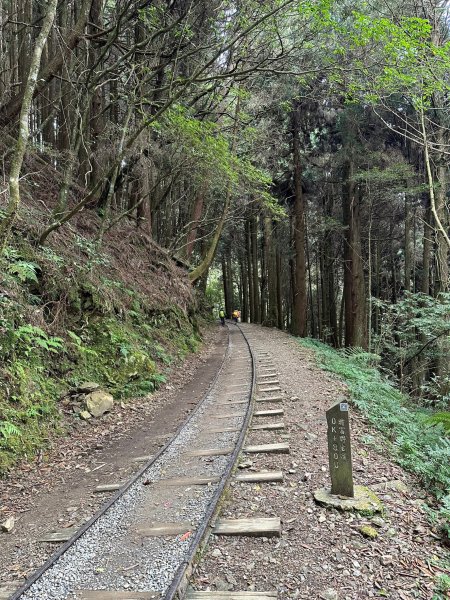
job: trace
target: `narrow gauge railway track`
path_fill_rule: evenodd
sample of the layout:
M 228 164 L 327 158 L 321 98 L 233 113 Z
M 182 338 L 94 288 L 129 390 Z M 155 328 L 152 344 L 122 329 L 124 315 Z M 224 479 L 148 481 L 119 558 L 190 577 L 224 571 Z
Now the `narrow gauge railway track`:
M 242 446 L 251 415 L 256 378 L 254 357 L 249 343 L 239 327 L 230 324 L 227 350 L 221 366 L 206 395 L 172 439 L 69 540 L 11 596 L 10 600 L 112 600 L 163 598 L 167 600 L 174 598 L 214 513 Z

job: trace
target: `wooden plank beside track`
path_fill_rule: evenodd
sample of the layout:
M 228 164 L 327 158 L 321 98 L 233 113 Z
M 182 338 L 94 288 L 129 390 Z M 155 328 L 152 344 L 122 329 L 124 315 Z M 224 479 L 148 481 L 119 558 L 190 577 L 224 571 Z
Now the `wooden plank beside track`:
M 216 535 L 227 535 L 276 537 L 280 537 L 281 533 L 281 523 L 280 518 L 276 517 L 272 518 L 259 518 L 237 519 L 220 519 L 212 531 Z
M 289 453 L 290 449 L 289 445 L 285 443 L 273 443 L 275 444 L 253 445 L 244 447 L 243 451 L 246 453 Z

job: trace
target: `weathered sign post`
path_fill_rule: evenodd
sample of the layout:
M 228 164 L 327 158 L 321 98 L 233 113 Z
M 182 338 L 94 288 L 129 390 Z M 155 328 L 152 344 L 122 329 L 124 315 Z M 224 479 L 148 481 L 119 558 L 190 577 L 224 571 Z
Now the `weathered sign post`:
M 315 491 L 314 496 L 316 502 L 324 506 L 341 510 L 350 510 L 359 511 L 367 515 L 382 512 L 383 507 L 380 501 L 372 490 L 365 486 L 358 485 L 354 486 L 353 482 L 351 448 L 349 417 L 349 406 L 347 402 L 341 401 L 331 407 L 326 413 L 328 427 L 327 434 L 330 473 L 331 477 L 331 488 L 321 488 Z
M 348 402 L 338 402 L 326 412 L 326 416 L 328 425 L 327 437 L 328 441 L 329 465 L 332 485 L 330 494 L 352 498 L 354 497 L 354 491 L 352 469 L 350 434 Z

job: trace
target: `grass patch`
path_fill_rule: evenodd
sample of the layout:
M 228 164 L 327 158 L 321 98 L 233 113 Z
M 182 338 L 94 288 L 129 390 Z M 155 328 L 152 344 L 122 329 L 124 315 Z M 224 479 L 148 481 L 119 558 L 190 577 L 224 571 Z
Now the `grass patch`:
M 417 475 L 421 481 L 439 502 L 439 511 L 435 517 L 439 520 L 445 535 L 450 538 L 450 440 L 444 424 L 438 419 L 433 422 L 431 411 L 414 407 L 408 397 L 400 392 L 373 364 L 377 363 L 375 355 L 356 350 L 351 352 L 337 351 L 315 340 L 298 340 L 302 346 L 314 351 L 320 367 L 338 376 L 347 384 L 353 402 L 372 425 L 381 432 L 386 438 L 393 457 L 401 466 Z

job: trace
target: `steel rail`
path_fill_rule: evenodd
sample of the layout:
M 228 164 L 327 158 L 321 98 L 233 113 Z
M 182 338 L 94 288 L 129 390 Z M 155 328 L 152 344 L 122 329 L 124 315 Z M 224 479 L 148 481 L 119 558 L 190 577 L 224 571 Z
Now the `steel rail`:
M 51 568 L 62 556 L 68 549 L 72 547 L 83 534 L 119 500 L 145 473 L 160 457 L 170 446 L 181 432 L 189 423 L 202 407 L 223 370 L 226 361 L 230 353 L 230 333 L 227 327 L 227 347 L 216 375 L 210 383 L 207 390 L 201 400 L 187 418 L 183 421 L 169 441 L 142 467 L 136 472 L 126 484 L 122 487 L 67 541 L 36 570 L 24 583 L 19 589 L 10 596 L 9 600 L 17 600 L 37 582 L 47 570 Z
M 171 584 L 165 594 L 163 595 L 162 600 L 173 600 L 183 597 L 185 591 L 183 588 L 183 580 L 189 567 L 194 561 L 197 550 L 206 536 L 207 529 L 215 513 L 225 487 L 230 479 L 231 474 L 243 445 L 253 410 L 253 400 L 256 387 L 256 367 L 255 358 L 248 338 L 240 327 L 236 325 L 243 337 L 248 347 L 251 359 L 251 365 L 252 375 L 251 386 L 248 398 L 249 399 L 246 412 L 241 431 L 234 450 L 227 465 L 216 490 L 211 500 L 204 518 L 202 522 L 198 527 L 186 557 L 177 570 Z

